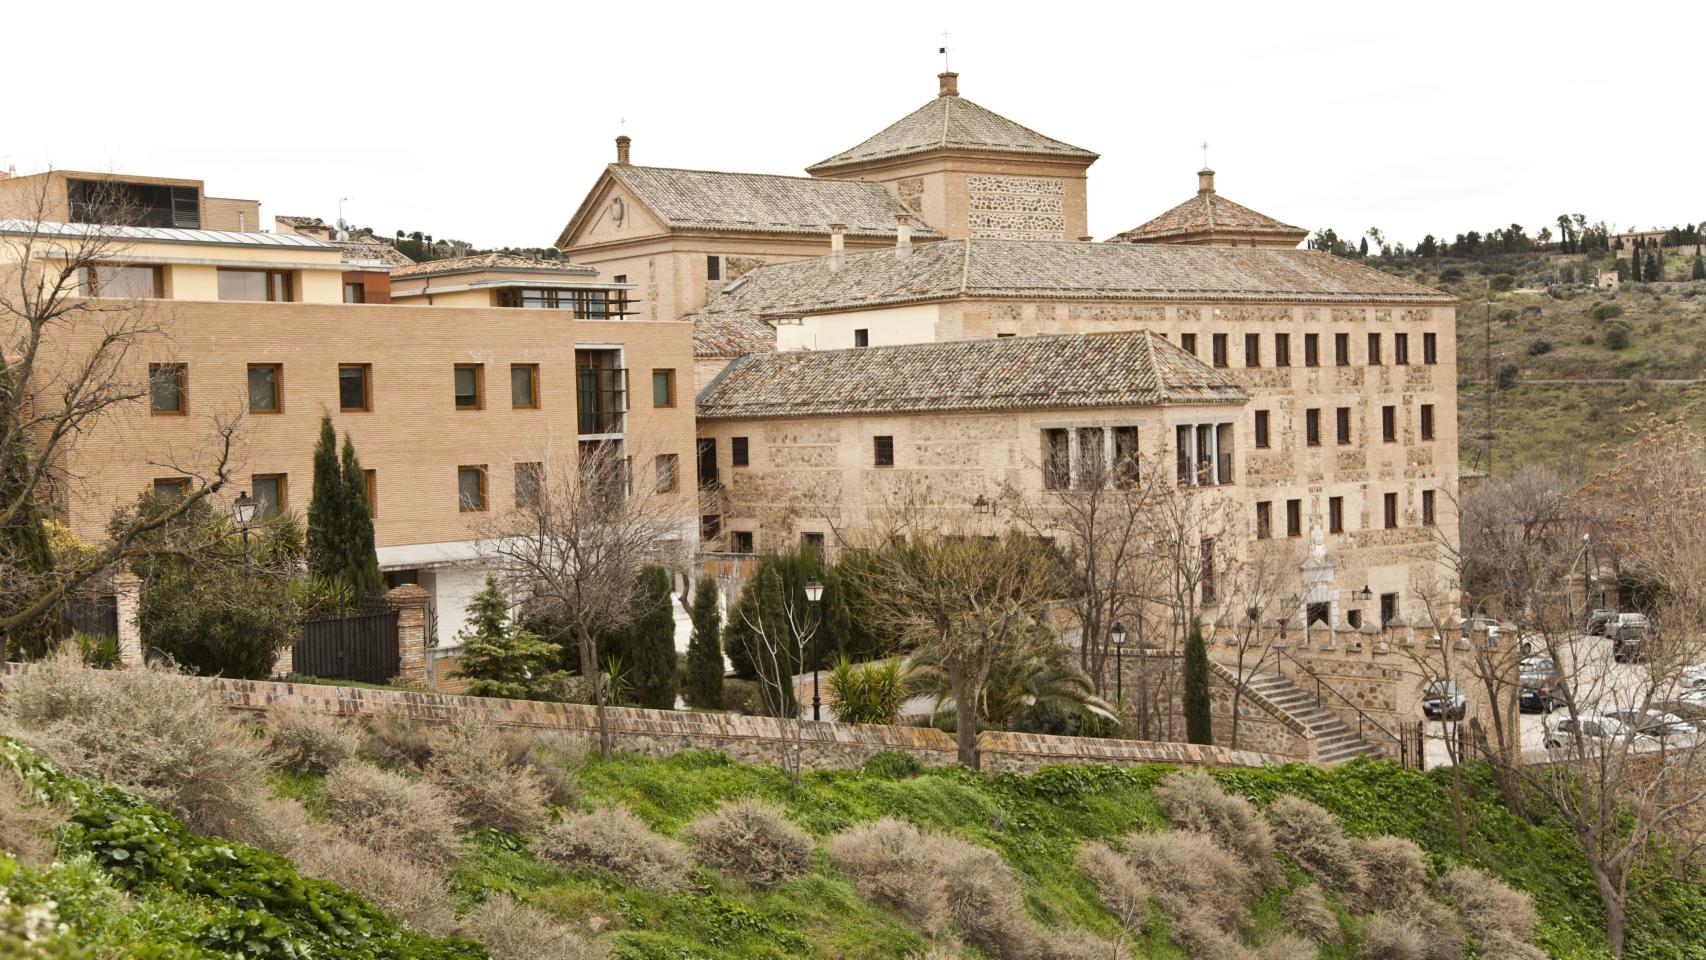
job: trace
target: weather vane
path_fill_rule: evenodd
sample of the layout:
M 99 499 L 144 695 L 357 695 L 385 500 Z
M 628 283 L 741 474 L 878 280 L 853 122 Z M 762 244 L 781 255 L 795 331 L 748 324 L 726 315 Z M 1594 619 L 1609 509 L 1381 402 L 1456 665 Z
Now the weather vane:
M 946 28 L 941 35 L 943 44 L 939 49 L 939 53 L 944 57 L 944 72 L 951 72 L 949 65 L 949 59 L 947 43 L 950 35 Z
M 1209 165 L 1208 160 L 1208 152 L 1210 144 L 1206 140 L 1200 145 L 1203 153 L 1203 165 L 1204 169 L 1207 169 Z

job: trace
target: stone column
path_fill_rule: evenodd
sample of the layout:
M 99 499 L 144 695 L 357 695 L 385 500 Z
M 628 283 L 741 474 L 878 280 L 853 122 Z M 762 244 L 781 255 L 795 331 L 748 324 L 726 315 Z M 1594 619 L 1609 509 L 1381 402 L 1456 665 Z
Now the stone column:
M 141 579 L 125 570 L 115 575 L 113 579 L 117 617 L 117 639 L 120 661 L 124 668 L 140 668 L 144 663 L 138 615 L 140 603 Z
M 398 680 L 401 684 L 430 690 L 435 689 L 435 679 L 433 675 L 432 650 L 428 648 L 426 634 L 427 612 L 431 594 L 416 584 L 404 584 L 391 589 L 386 595 L 387 600 L 398 613 L 399 674 Z

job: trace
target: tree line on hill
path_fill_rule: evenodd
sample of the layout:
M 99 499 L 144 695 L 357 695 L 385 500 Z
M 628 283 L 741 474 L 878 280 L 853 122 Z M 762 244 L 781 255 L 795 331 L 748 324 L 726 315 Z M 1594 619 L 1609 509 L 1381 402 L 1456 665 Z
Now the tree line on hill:
M 1319 229 L 1306 241 L 1309 248 L 1348 258 L 1377 257 L 1388 260 L 1455 258 L 1473 260 L 1516 254 L 1533 253 L 1610 255 L 1613 232 L 1604 220 L 1590 223 L 1583 214 L 1560 214 L 1556 220 L 1557 231 L 1545 225 L 1532 234 L 1523 226 L 1515 223 L 1483 232 L 1471 230 L 1449 238 L 1428 234 L 1413 245 L 1388 240 L 1380 228 L 1370 228 L 1359 238 L 1342 237 L 1332 228 Z M 1706 221 L 1668 228 L 1660 242 L 1650 243 L 1638 238 L 1637 244 L 1642 251 L 1696 247 L 1706 243 Z

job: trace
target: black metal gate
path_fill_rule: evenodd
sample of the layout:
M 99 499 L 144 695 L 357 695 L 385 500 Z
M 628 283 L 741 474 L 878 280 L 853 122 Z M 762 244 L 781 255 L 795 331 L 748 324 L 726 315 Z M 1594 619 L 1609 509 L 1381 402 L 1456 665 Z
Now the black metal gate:
M 62 604 L 62 623 L 66 632 L 71 633 L 108 635 L 116 638 L 118 631 L 117 597 L 112 594 L 92 597 L 69 599 Z
M 305 621 L 300 624 L 301 635 L 294 645 L 292 669 L 295 673 L 305 676 L 380 684 L 388 682 L 400 673 L 400 655 L 397 611 L 386 609 L 338 618 Z

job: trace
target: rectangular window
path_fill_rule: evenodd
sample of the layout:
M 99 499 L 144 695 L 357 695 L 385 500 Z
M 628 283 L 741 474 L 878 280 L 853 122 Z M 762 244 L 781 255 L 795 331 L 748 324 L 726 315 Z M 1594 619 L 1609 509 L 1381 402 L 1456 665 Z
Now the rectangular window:
M 1399 595 L 1395 593 L 1382 593 L 1380 597 L 1380 626 L 1383 627 L 1394 619 L 1398 613 L 1398 603 Z
M 343 287 L 343 303 L 348 304 L 359 304 L 364 302 L 365 297 L 363 284 L 359 282 L 344 282 Z
M 511 364 L 512 409 L 537 409 L 539 405 L 539 366 L 535 364 Z
M 1342 445 L 1347 445 L 1352 442 L 1351 431 L 1351 407 L 1339 407 L 1336 411 L 1337 442 Z
M 1434 404 L 1422 404 L 1420 408 L 1420 431 L 1422 440 L 1434 440 Z
M 675 369 L 653 369 L 652 374 L 652 381 L 653 403 L 654 407 L 675 407 Z
M 156 266 L 125 266 L 98 264 L 83 267 L 80 294 L 85 297 L 96 297 L 118 299 L 138 299 L 159 298 L 163 296 L 163 269 Z
M 1394 529 L 1398 527 L 1398 493 L 1386 493 L 1383 498 L 1384 510 L 1384 528 L 1389 529 Z
M 1388 405 L 1382 407 L 1382 425 L 1383 441 L 1388 442 L 1397 442 L 1396 407 Z
M 1082 427 L 1077 429 L 1078 448 L 1077 452 L 1078 460 L 1075 486 L 1086 487 L 1105 482 L 1106 463 L 1103 430 L 1098 427 Z
M 1350 610 L 1345 613 L 1347 625 L 1354 630 L 1359 630 L 1362 624 L 1361 610 Z
M 678 454 L 663 454 L 655 457 L 655 493 L 668 493 L 676 490 L 678 481 Z
M 187 495 L 191 486 L 188 478 L 177 477 L 161 478 L 153 480 L 152 487 L 154 495 L 161 498 L 177 498 Z
M 1301 499 L 1287 499 L 1286 504 L 1286 532 L 1288 537 L 1300 537 L 1302 533 Z
M 1275 366 L 1290 367 L 1290 337 L 1288 333 L 1275 333 L 1274 340 Z
M 875 436 L 873 440 L 874 456 L 873 465 L 877 467 L 894 467 L 894 442 L 892 436 Z
M 463 512 L 478 512 L 487 510 L 487 467 L 483 465 L 467 465 L 458 467 L 458 487 L 459 509 Z
M 1394 364 L 1399 365 L 1407 365 L 1409 361 L 1409 342 L 1408 333 L 1398 332 L 1394 334 Z
M 1272 535 L 1272 520 L 1271 511 L 1272 505 L 1270 501 L 1258 501 L 1256 505 L 1256 539 L 1270 539 Z
M 454 396 L 455 408 L 459 410 L 477 410 L 483 408 L 483 364 L 456 364 L 454 368 Z
M 514 469 L 514 495 L 515 505 L 519 508 L 531 508 L 539 505 L 544 482 L 544 468 L 542 462 L 517 462 Z
M 1244 363 L 1246 367 L 1261 367 L 1260 352 L 1260 334 L 1251 333 L 1245 335 L 1244 341 L 1245 353 Z
M 279 414 L 282 408 L 281 390 L 282 380 L 282 364 L 249 364 L 247 369 L 248 391 L 248 411 L 257 414 Z
M 1382 354 L 1382 335 L 1378 332 L 1371 332 L 1367 334 L 1368 342 L 1368 365 L 1382 365 L 1383 361 Z
M 1306 445 L 1311 446 L 1319 446 L 1321 442 L 1320 412 L 1319 408 L 1308 408 L 1306 412 Z
M 1115 426 L 1113 430 L 1115 484 L 1122 487 L 1129 487 L 1135 485 L 1139 479 L 1138 426 Z
M 719 538 L 722 531 L 721 527 L 722 519 L 719 514 L 701 515 L 700 522 L 700 538 L 703 544 L 711 544 Z
M 1306 367 L 1319 367 L 1319 335 L 1314 333 L 1305 333 L 1304 338 L 1304 362 Z
M 1437 364 L 1437 335 L 1431 332 L 1423 333 L 1423 364 Z
M 1343 496 L 1334 496 L 1329 498 L 1329 533 L 1344 533 Z
M 251 477 L 251 490 L 255 508 L 254 518 L 263 519 L 277 516 L 285 510 L 287 505 L 287 478 L 285 474 L 262 474 Z
M 1187 425 L 1176 426 L 1175 441 L 1177 476 L 1178 481 L 1182 483 L 1190 482 L 1193 476 L 1192 459 L 1192 439 L 1194 435 L 1194 427 Z
M 720 257 L 710 254 L 707 258 L 707 279 L 711 281 L 721 280 L 721 262 Z
M 1201 602 L 1206 605 L 1212 604 L 1216 601 L 1215 552 L 1215 542 L 1211 537 L 1201 541 L 1200 549 L 1201 565 Z
M 750 531 L 732 531 L 730 545 L 732 553 L 751 554 L 755 552 L 754 546 L 754 534 Z
M 1349 333 L 1336 333 L 1334 337 L 1335 365 L 1346 366 L 1350 364 L 1349 343 Z
M 340 364 L 338 373 L 339 377 L 340 412 L 363 412 L 372 410 L 371 364 Z
M 1042 431 L 1042 455 L 1044 488 L 1050 490 L 1066 489 L 1070 484 L 1070 438 L 1067 430 L 1063 428 L 1049 428 Z
M 735 467 L 749 467 L 749 453 L 748 438 L 743 436 L 731 437 L 731 464 Z
M 375 518 L 379 517 L 378 506 L 378 490 L 377 471 L 373 469 L 364 469 L 364 476 L 366 493 L 370 517 Z
M 697 442 L 698 481 L 701 490 L 716 490 L 720 485 L 717 457 L 717 448 L 716 439 L 701 437 Z
M 151 414 L 158 416 L 183 415 L 187 413 L 187 365 L 181 363 L 149 364 Z
M 1212 364 L 1219 369 L 1228 366 L 1228 350 L 1227 335 L 1222 333 L 1212 334 Z
M 219 301 L 292 302 L 292 275 L 290 271 L 217 268 L 217 287 Z
M 825 535 L 820 532 L 801 532 L 801 548 L 815 551 L 820 562 L 825 556 Z
M 869 329 L 854 329 L 854 348 L 865 348 L 869 346 Z
M 1257 448 L 1270 448 L 1270 412 L 1266 410 L 1257 410 L 1255 414 L 1254 443 Z
M 1197 335 L 1194 333 L 1180 333 L 1180 348 L 1194 356 L 1197 356 Z
M 576 319 L 604 319 L 611 315 L 610 291 L 602 290 L 511 287 L 498 291 L 498 306 L 508 308 L 569 310 Z M 618 310 L 625 309 L 625 302 L 618 299 Z
M 1430 526 L 1435 525 L 1436 519 L 1435 509 L 1436 497 L 1435 490 L 1425 490 L 1421 492 L 1422 524 Z

